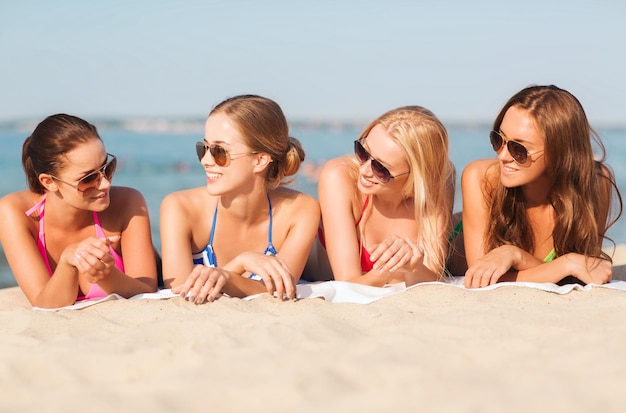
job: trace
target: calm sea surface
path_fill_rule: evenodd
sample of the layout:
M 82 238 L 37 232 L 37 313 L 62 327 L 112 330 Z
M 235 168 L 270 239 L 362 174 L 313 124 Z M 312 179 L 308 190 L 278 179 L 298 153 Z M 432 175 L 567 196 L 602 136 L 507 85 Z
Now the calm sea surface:
M 196 157 L 194 146 L 195 142 L 202 139 L 202 131 L 168 132 L 140 132 L 98 127 L 108 152 L 118 156 L 118 168 L 114 180 L 115 185 L 134 187 L 142 192 L 147 200 L 151 218 L 154 243 L 160 250 L 159 223 L 159 205 L 165 194 L 182 189 L 205 185 L 203 171 Z M 293 186 L 316 197 L 316 170 L 327 159 L 352 152 L 352 140 L 358 137 L 361 128 L 343 126 L 339 127 L 312 127 L 292 128 L 291 134 L 300 140 L 308 156 Z M 5 130 L 0 130 L 0 195 L 27 188 L 21 165 L 21 146 L 29 130 Z M 471 160 L 495 156 L 488 143 L 488 127 L 449 127 L 450 154 L 457 170 L 457 181 L 461 171 Z M 608 163 L 614 170 L 621 193 L 626 195 L 626 162 L 626 130 L 598 130 L 608 151 Z M 0 287 L 12 286 L 16 283 L 0 248 Z M 626 243 L 626 218 L 621 220 L 609 230 L 609 235 L 617 243 Z M 461 211 L 460 188 L 457 182 L 456 210 Z

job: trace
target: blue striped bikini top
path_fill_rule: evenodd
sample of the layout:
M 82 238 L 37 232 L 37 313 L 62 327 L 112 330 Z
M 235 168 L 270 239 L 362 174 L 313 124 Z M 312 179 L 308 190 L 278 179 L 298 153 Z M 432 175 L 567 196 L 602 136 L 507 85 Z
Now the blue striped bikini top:
M 193 265 L 204 265 L 210 267 L 217 267 L 217 261 L 213 246 L 214 235 L 216 226 L 216 221 L 218 209 L 217 204 L 216 206 L 213 217 L 209 241 L 206 247 L 201 251 L 192 254 Z M 278 253 L 272 243 L 272 217 L 273 213 L 272 206 L 269 195 L 267 197 L 269 208 L 269 220 L 268 245 L 263 254 L 273 256 Z M 252 274 L 249 278 L 253 279 L 262 280 L 258 275 Z

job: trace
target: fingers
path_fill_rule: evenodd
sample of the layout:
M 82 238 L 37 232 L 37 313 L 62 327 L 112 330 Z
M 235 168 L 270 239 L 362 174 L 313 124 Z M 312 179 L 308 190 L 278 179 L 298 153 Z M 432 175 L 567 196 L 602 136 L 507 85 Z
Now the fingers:
M 472 268 L 470 272 L 469 268 L 465 275 L 464 282 L 464 286 L 467 288 L 476 288 L 485 287 L 490 285 L 496 282 L 499 277 L 497 276 L 497 272 L 491 268 Z
M 255 272 L 259 276 L 262 278 L 268 293 L 272 294 L 276 292 L 277 297 L 281 299 L 287 298 L 290 299 L 294 299 L 296 295 L 296 288 L 294 283 L 292 274 L 286 263 L 281 259 L 273 256 L 271 260 L 265 260 L 261 268 Z
M 96 283 L 109 275 L 116 262 L 108 249 L 109 248 L 104 249 L 88 244 L 78 248 L 77 248 L 72 258 L 71 264 L 75 266 L 80 274 L 88 279 L 89 283 Z
M 478 261 L 466 271 L 464 279 L 464 286 L 467 288 L 476 288 L 485 287 L 497 283 L 500 278 L 506 271 L 496 265 L 492 265 L 490 262 Z
M 222 271 L 218 268 L 196 265 L 185 281 L 184 285 L 173 288 L 172 291 L 179 294 L 183 298 L 188 301 L 198 304 L 214 301 L 221 293 L 223 286 L 225 285 L 226 279 Z
M 423 258 L 423 251 L 417 243 L 408 238 L 401 238 L 396 236 L 392 236 L 376 246 L 371 253 L 370 258 L 374 263 L 374 269 L 380 272 L 393 272 L 401 270 L 408 271 L 414 271 L 416 267 Z

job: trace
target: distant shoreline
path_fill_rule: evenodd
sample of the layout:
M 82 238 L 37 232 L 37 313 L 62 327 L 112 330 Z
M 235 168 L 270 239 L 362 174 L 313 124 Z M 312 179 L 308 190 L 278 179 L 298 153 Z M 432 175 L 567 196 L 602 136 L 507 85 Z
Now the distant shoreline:
M 134 117 L 130 118 L 94 117 L 89 120 L 101 130 L 108 130 L 144 133 L 198 133 L 204 130 L 205 117 Z M 299 119 L 288 122 L 291 129 L 306 130 L 331 130 L 335 131 L 346 130 L 361 130 L 370 122 L 365 120 Z M 0 120 L 0 130 L 20 132 L 29 132 L 33 130 L 41 119 L 26 119 Z M 487 129 L 491 127 L 491 123 L 487 121 L 452 121 L 443 122 L 448 129 L 462 129 L 466 130 Z M 596 131 L 626 131 L 626 124 L 610 123 L 594 124 Z

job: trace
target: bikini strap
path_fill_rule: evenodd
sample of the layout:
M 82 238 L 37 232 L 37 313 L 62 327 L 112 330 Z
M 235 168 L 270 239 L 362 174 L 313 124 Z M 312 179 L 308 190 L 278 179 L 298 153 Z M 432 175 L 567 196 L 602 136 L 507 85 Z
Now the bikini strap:
M 96 237 L 102 239 L 106 238 L 106 236 L 100 224 L 97 213 L 94 211 L 92 211 L 92 214 L 96 233 Z
M 267 194 L 267 198 L 269 206 L 269 222 L 268 241 L 268 245 L 264 252 L 265 255 L 271 255 L 269 256 L 277 255 L 277 252 L 275 248 L 272 243 L 272 238 L 273 216 L 273 211 L 271 201 L 269 195 L 270 194 Z
M 362 208 L 361 214 L 355 224 L 355 226 L 358 226 L 364 214 L 364 212 L 369 202 L 371 196 L 367 195 Z
M 25 212 L 26 216 L 30 216 L 31 215 L 36 211 L 41 209 L 42 211 L 41 213 L 43 214 L 43 206 L 45 202 L 47 196 L 46 192 L 37 203 L 32 207 L 26 211 Z
M 219 202 L 217 202 L 212 221 L 212 226 L 210 234 L 209 242 L 205 249 L 206 259 L 209 263 L 208 267 L 217 267 L 217 260 L 213 248 L 213 243 L 216 225 L 216 221 L 218 209 Z

